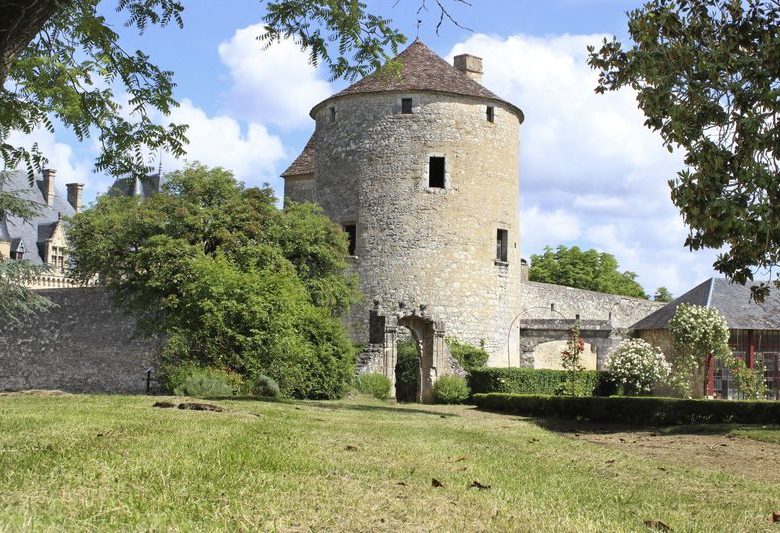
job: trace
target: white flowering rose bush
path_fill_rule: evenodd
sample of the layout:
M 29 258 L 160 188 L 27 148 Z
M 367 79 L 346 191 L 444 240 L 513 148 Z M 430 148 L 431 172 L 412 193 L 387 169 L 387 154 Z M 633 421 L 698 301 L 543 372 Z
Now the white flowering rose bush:
M 674 341 L 675 357 L 674 355 L 671 383 L 683 397 L 701 397 L 703 393 L 703 382 L 705 366 L 710 356 L 726 361 L 732 356 L 728 344 L 730 334 L 727 322 L 717 309 L 690 304 L 681 304 L 677 309 L 668 326 Z
M 660 349 L 651 345 L 643 339 L 629 339 L 620 343 L 616 350 L 609 356 L 606 365 L 610 372 L 626 394 L 638 394 L 650 392 L 655 384 L 665 379 L 670 374 L 671 366 Z

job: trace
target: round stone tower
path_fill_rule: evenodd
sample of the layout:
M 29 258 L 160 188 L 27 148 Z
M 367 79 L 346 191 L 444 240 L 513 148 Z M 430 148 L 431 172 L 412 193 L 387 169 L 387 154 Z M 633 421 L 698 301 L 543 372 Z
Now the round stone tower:
M 467 55 L 455 57 L 455 66 L 449 64 L 417 40 L 386 67 L 315 106 L 311 111 L 317 127 L 306 149 L 285 173 L 285 197 L 289 200 L 315 200 L 332 220 L 343 226 L 351 238 L 350 260 L 366 299 L 351 309 L 347 323 L 356 342 L 376 344 L 381 337 L 369 317 L 392 317 L 385 327 L 412 321 L 429 323 L 433 332 L 483 347 L 491 354 L 490 365 L 507 365 L 510 352 L 517 359 L 516 335 L 509 335 L 510 325 L 518 313 L 521 269 L 519 250 L 519 131 L 523 118 L 522 110 L 498 97 L 474 81 L 482 75 L 481 59 Z M 446 373 L 434 359 L 438 374 Z

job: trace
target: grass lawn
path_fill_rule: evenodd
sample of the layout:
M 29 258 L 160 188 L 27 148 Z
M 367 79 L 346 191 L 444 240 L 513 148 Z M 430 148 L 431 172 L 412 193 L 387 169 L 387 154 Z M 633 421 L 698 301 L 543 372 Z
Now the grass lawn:
M 466 406 L 401 406 L 364 400 L 280 403 L 256 401 L 216 401 L 228 411 L 220 413 L 151 408 L 153 402 L 164 398 L 78 395 L 44 396 L 0 395 L 0 531 L 25 529 L 82 531 L 125 530 L 443 530 L 647 531 L 644 520 L 662 521 L 674 530 L 780 531 L 768 518 L 772 511 L 780 511 L 780 487 L 770 480 L 670 463 L 562 435 L 513 416 L 477 412 Z M 776 442 L 780 430 L 768 428 L 766 440 Z M 490 489 L 469 488 L 475 480 Z M 432 478 L 444 486 L 432 487 Z

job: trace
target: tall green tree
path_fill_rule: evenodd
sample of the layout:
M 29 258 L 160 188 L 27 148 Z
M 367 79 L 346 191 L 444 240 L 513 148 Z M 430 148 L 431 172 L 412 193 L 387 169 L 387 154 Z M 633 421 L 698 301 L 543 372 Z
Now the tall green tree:
M 755 271 L 777 271 L 780 259 L 780 123 L 777 118 L 780 107 L 780 4 L 775 0 L 653 0 L 628 13 L 628 30 L 633 43 L 625 48 L 615 39 L 605 40 L 600 48 L 589 47 L 589 65 L 599 71 L 598 94 L 627 87 L 636 91 L 638 105 L 647 118 L 644 125 L 658 132 L 668 150 L 683 149 L 685 168 L 669 181 L 672 200 L 679 209 L 690 231 L 684 244 L 694 250 L 706 248 L 722 250 L 714 264 L 715 269 L 741 284 L 752 279 Z M 763 281 L 754 289 L 754 296 L 762 299 L 771 286 Z
M 345 394 L 354 370 L 354 352 L 339 318 L 357 296 L 354 280 L 346 274 L 347 237 L 314 206 L 294 206 L 284 211 L 278 210 L 270 189 L 244 188 L 225 170 L 194 165 L 170 175 L 163 192 L 145 200 L 132 197 L 101 197 L 93 208 L 73 216 L 69 233 L 70 254 L 74 264 L 73 277 L 83 281 L 95 279 L 111 293 L 115 304 L 136 316 L 145 332 L 165 334 L 168 340 L 165 358 L 169 365 L 184 362 L 227 368 L 248 376 L 264 373 L 277 380 L 284 394 L 297 397 L 334 398 Z
M 657 289 L 653 297 L 654 301 L 667 303 L 673 301 L 674 297 L 667 287 L 662 286 Z
M 619 272 L 617 261 L 613 255 L 592 249 L 585 251 L 576 246 L 569 248 L 561 245 L 554 250 L 549 246 L 545 247 L 543 255 L 532 255 L 529 271 L 529 280 L 568 286 L 578 288 L 613 294 L 617 294 L 641 298 L 648 298 L 641 286 L 636 280 L 637 275 L 631 271 Z

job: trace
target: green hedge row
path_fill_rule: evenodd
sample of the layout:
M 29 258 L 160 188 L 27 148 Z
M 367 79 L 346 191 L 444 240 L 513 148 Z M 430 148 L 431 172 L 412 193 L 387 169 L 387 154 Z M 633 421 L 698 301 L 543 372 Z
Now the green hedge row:
M 576 418 L 593 422 L 616 423 L 647 426 L 689 424 L 741 423 L 749 424 L 780 424 L 780 402 L 766 401 L 692 400 L 649 397 L 571 397 L 540 395 L 522 395 L 498 393 L 474 394 L 473 401 L 480 408 L 537 417 Z
M 499 392 L 517 394 L 538 394 L 547 395 L 558 394 L 564 390 L 567 377 L 567 372 L 560 370 L 553 370 L 522 368 L 485 368 L 471 370 L 469 378 L 469 384 L 473 394 Z M 583 395 L 609 396 L 617 393 L 617 386 L 608 372 L 590 371 L 583 371 L 578 373 L 579 385 L 578 387 Z

